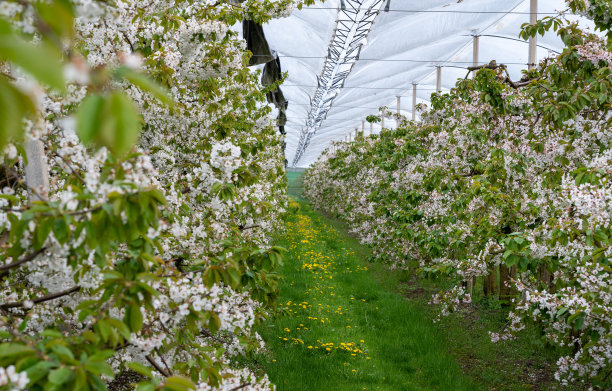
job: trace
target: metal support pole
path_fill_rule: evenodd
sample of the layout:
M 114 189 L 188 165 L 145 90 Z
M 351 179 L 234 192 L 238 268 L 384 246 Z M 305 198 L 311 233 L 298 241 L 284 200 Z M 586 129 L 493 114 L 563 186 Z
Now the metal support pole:
M 474 34 L 473 39 L 473 66 L 475 67 L 479 65 L 479 36 Z M 472 72 L 472 77 L 474 77 L 477 71 L 476 70 Z
M 365 136 L 365 120 L 362 120 L 362 132 L 364 138 Z
M 416 119 L 416 113 L 417 95 L 417 84 L 415 83 L 413 83 L 413 93 L 412 112 L 412 120 L 415 121 Z
M 381 129 L 381 130 L 384 129 L 385 123 L 386 110 L 384 107 L 382 111 Z
M 399 128 L 400 126 L 400 122 L 401 104 L 401 96 L 397 96 L 397 113 L 396 124 L 396 128 Z
M 370 136 L 374 134 L 373 123 L 372 121 L 370 124 Z
M 437 66 L 437 75 L 436 90 L 438 93 L 441 92 L 441 84 L 442 72 L 442 68 L 441 66 Z
M 529 42 L 529 52 L 528 69 L 532 69 L 535 68 L 537 60 L 537 38 L 535 35 L 534 37 L 530 37 Z M 537 0 L 530 0 L 530 24 L 534 26 L 537 22 L 537 14 L 538 4 Z
M 35 200 L 44 201 L 48 200 L 49 186 L 48 170 L 44 156 L 44 150 L 42 142 L 40 140 L 28 139 L 26 142 L 26 154 L 28 161 L 28 163 L 25 168 L 26 176 L 26 182 L 29 189 L 30 202 Z

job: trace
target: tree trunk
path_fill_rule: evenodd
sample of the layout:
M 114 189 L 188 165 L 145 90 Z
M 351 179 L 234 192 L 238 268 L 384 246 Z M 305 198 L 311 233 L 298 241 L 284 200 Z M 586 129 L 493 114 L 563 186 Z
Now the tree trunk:
M 485 297 L 497 295 L 497 267 L 494 265 L 489 268 L 489 273 L 484 280 L 483 289 Z
M 541 283 L 545 286 L 547 291 L 551 292 L 555 291 L 552 283 L 553 277 L 551 272 L 546 264 L 542 264 L 538 266 L 538 278 Z
M 503 264 L 500 264 L 500 299 L 504 305 L 509 305 L 516 292 L 512 284 L 511 280 L 516 278 L 516 269 L 517 271 L 516 264 L 510 268 Z

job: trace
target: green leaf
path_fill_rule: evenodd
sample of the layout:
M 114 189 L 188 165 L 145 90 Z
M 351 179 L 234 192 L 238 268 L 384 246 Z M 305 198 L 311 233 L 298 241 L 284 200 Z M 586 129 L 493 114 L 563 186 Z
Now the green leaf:
M 510 267 L 516 265 L 519 261 L 520 259 L 521 258 L 514 254 L 511 254 L 506 258 L 504 262 L 507 267 Z
M 95 94 L 90 94 L 82 101 L 78 110 L 76 117 L 76 132 L 80 139 L 85 144 L 90 144 L 96 140 L 100 131 L 100 125 L 102 121 L 102 115 L 104 104 L 104 99 L 102 96 Z
M 111 331 L 111 329 L 107 322 L 103 319 L 101 319 L 95 325 L 103 341 L 108 341 Z
M 38 224 L 34 233 L 33 244 L 34 249 L 39 249 L 42 247 L 53 227 L 54 221 L 49 218 L 40 220 Z
M 44 336 L 54 338 L 63 338 L 63 334 L 60 332 L 56 330 L 52 329 L 46 329 L 39 334 L 42 336 Z
M 27 369 L 26 372 L 29 380 L 29 384 L 32 385 L 36 383 L 39 380 L 47 376 L 51 368 L 58 366 L 55 363 L 47 361 L 40 361 Z
M 28 354 L 33 354 L 35 350 L 30 347 L 23 345 L 15 343 L 7 343 L 0 345 L 0 359 L 3 359 L 16 356 L 22 356 Z
M 136 386 L 135 391 L 155 391 L 155 387 L 153 384 L 149 383 L 140 383 Z
M 105 320 L 118 331 L 125 339 L 129 339 L 131 333 L 127 325 L 119 320 L 112 318 Z M 131 307 L 128 307 L 128 311 L 129 309 Z
M 23 119 L 32 116 L 36 111 L 32 100 L 0 76 L 0 150 L 2 150 L 7 142 L 21 140 L 23 136 Z
M 87 374 L 87 377 L 90 385 L 93 390 L 100 391 L 107 391 L 107 388 L 105 383 L 97 376 L 95 376 L 91 374 Z
M 53 228 L 53 232 L 55 237 L 58 241 L 61 244 L 65 244 L 67 241 L 69 236 L 68 225 L 63 217 L 59 217 L 54 221 Z
M 102 126 L 101 135 L 102 145 L 106 146 L 118 156 L 125 154 L 138 140 L 140 135 L 141 125 L 140 115 L 137 108 L 131 99 L 122 93 L 116 92 L 109 97 L 105 112 L 107 116 Z
M 174 106 L 174 101 L 169 92 L 146 75 L 126 67 L 119 67 L 116 72 L 116 76 L 127 80 L 144 91 L 151 94 L 163 103 L 169 106 Z
M 77 133 L 82 142 L 86 144 L 93 144 L 99 147 L 103 146 L 108 148 L 115 155 L 122 156 L 129 151 L 134 144 L 138 141 L 142 124 L 138 109 L 131 99 L 121 92 L 114 92 L 105 96 L 93 94 L 84 99 L 77 113 Z
M 65 346 L 61 345 L 52 345 L 51 350 L 56 354 L 63 360 L 74 360 L 74 356 L 71 350 Z
M 26 42 L 23 38 L 11 31 L 11 27 L 6 20 L 0 18 L 0 59 L 8 60 L 10 62 L 21 68 L 41 82 L 53 88 L 60 90 L 64 90 L 63 66 L 61 62 L 61 53 L 55 49 L 47 42 L 43 41 L 37 45 Z
M 127 367 L 144 376 L 150 379 L 154 377 L 153 376 L 151 369 L 144 365 L 137 362 L 131 362 L 127 364 Z
M 74 14 L 74 10 L 70 1 L 64 0 L 56 0 L 52 1 L 40 1 L 32 2 L 39 16 L 46 24 L 48 28 L 49 26 L 58 37 L 71 38 L 73 37 L 74 24 L 73 20 Z
M 181 377 L 174 376 L 166 378 L 165 383 L 165 387 L 173 391 L 184 391 L 191 390 L 195 389 L 195 386 L 191 380 Z
M 97 352 L 89 357 L 88 360 L 91 361 L 105 361 L 114 356 L 116 352 L 113 350 L 108 349 L 110 350 L 105 350 Z
M 89 361 L 84 364 L 84 368 L 92 373 L 96 375 L 105 375 L 111 378 L 114 378 L 114 371 L 110 365 L 103 361 Z
M 74 377 L 73 372 L 69 368 L 65 367 L 61 367 L 52 371 L 51 371 L 48 377 L 49 382 L 56 385 L 61 385 L 69 381 Z
M 133 331 L 138 331 L 142 328 L 143 322 L 143 318 L 142 313 L 138 305 L 131 305 L 129 308 L 129 321 L 130 329 Z
M 585 320 L 585 317 L 583 313 L 581 313 L 576 319 L 573 326 L 574 330 L 577 331 L 583 328 Z
M 75 380 L 73 384 L 72 390 L 78 391 L 89 390 L 89 386 L 87 382 L 87 377 L 85 372 L 81 367 L 77 367 L 75 373 Z

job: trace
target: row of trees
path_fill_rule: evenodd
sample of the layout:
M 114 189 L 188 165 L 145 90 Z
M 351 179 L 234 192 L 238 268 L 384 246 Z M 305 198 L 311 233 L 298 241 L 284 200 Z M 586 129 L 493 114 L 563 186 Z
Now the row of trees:
M 124 0 L 9 0 L 0 2 L 0 280 L 0 389 L 103 390 L 110 384 L 118 390 L 137 378 L 137 390 L 271 389 L 268 379 L 231 365 L 232 357 L 261 348 L 263 343 L 251 328 L 277 294 L 275 269 L 280 261 L 280 249 L 268 245 L 268 234 L 278 228 L 278 218 L 286 203 L 283 144 L 266 103 L 266 91 L 258 82 L 258 73 L 246 67 L 249 55 L 242 40 L 229 27 L 245 18 L 259 23 L 289 14 L 298 1 Z
M 493 341 L 512 338 L 530 322 L 537 324 L 548 343 L 569 348 L 570 354 L 559 358 L 556 378 L 563 383 L 579 381 L 591 387 L 609 388 L 612 374 L 612 292 L 611 288 L 612 226 L 612 23 L 608 1 L 567 1 L 572 11 L 588 15 L 608 37 L 586 32 L 559 16 L 542 19 L 536 26 L 524 26 L 522 38 L 554 29 L 567 46 L 561 55 L 543 60 L 537 69 L 526 71 L 521 81 L 511 81 L 503 65 L 491 64 L 480 69 L 473 79 L 460 80 L 450 94 L 434 94 L 421 123 L 406 122 L 398 129 L 367 138 L 359 137 L 355 142 L 334 144 L 305 175 L 305 194 L 314 204 L 346 220 L 365 243 L 373 245 L 377 257 L 399 267 L 415 267 L 425 276 L 444 276 L 455 281 L 454 287 L 433 297 L 433 302 L 442 304 L 442 313 L 450 313 L 459 303 L 471 301 L 475 286 L 482 287 L 484 295 L 497 297 L 510 308 L 508 325 L 503 333 L 490 333 Z

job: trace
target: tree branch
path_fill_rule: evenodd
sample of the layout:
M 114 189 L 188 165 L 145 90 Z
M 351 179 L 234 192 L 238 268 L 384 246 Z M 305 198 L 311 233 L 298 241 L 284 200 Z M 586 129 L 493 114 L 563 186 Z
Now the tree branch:
M 130 47 L 132 53 L 134 53 L 135 50 L 133 45 L 126 32 L 124 31 L 121 32 L 125 40 L 126 40 Z
M 172 374 L 172 370 L 170 368 L 163 355 L 160 353 L 158 348 L 155 348 L 155 351 L 157 354 L 161 359 L 166 368 L 167 372 L 170 374 Z
M 150 355 L 146 355 L 145 357 L 150 364 L 159 372 L 164 376 L 167 377 L 172 376 L 164 370 L 164 368 L 159 365 Z
M 0 271 L 8 270 L 14 268 L 32 260 L 38 256 L 40 254 L 46 250 L 46 247 L 44 247 L 39 250 L 18 260 L 7 265 L 0 266 Z
M 252 384 L 250 383 L 245 383 L 237 387 L 231 389 L 228 391 L 236 391 L 244 388 Z
M 512 80 L 505 64 L 497 64 L 495 60 L 494 60 L 487 64 L 476 66 L 467 67 L 468 73 L 465 78 L 466 80 L 471 72 L 476 71 L 482 69 L 501 69 L 506 73 L 506 77 L 502 78 L 500 74 L 499 76 L 501 81 L 508 84 L 513 88 L 516 89 L 529 85 L 534 79 L 526 79 L 515 82 Z
M 65 158 L 55 151 L 52 152 L 55 157 L 59 157 L 62 161 L 71 171 L 75 176 L 81 183 L 85 184 L 85 182 L 84 180 L 76 171 Z
M 500 64 L 498 65 L 495 60 L 494 60 L 490 62 L 490 63 L 482 65 L 476 66 L 472 66 L 467 68 L 470 72 L 482 69 L 493 69 L 504 68 L 507 66 L 504 64 Z
M 254 225 L 246 227 L 245 227 L 241 225 L 238 226 L 238 227 L 240 231 L 243 231 L 256 228 L 259 227 L 261 226 L 259 225 Z
M 76 286 L 69 289 L 59 292 L 51 294 L 38 298 L 31 300 L 34 304 L 38 304 L 58 298 L 69 295 L 78 291 L 82 288 L 78 286 Z M 0 305 L 0 309 L 4 310 L 4 309 L 24 307 L 24 301 L 21 302 L 7 303 Z

